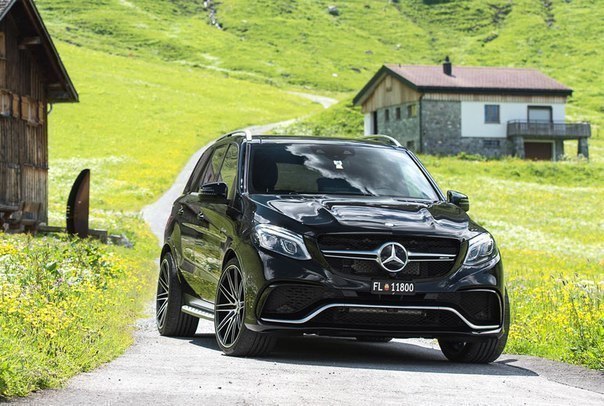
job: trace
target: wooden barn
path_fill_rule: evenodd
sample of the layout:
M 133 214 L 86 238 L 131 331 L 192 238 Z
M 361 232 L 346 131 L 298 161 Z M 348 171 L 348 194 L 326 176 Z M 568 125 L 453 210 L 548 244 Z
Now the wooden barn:
M 77 102 L 78 96 L 36 7 L 33 0 L 0 0 L 0 226 L 16 213 L 28 212 L 40 222 L 47 222 L 48 200 L 48 113 L 54 103 Z

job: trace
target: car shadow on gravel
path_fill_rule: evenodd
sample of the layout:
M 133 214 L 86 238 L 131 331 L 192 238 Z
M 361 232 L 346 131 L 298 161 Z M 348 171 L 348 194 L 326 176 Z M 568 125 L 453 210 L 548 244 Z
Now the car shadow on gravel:
M 498 361 L 490 364 L 466 364 L 449 362 L 439 350 L 399 340 L 388 343 L 362 343 L 352 339 L 309 336 L 304 337 L 288 337 L 280 338 L 278 343 L 270 355 L 255 360 L 275 363 L 368 369 L 399 371 L 410 371 L 451 374 L 471 374 L 501 376 L 539 376 L 535 372 L 516 366 L 506 365 L 516 359 L 504 354 Z M 214 334 L 197 334 L 190 342 L 210 350 L 220 351 Z

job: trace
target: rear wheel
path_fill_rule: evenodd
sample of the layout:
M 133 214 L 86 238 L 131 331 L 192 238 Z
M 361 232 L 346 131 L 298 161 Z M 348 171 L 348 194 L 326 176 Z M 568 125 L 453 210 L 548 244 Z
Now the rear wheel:
M 175 262 L 171 254 L 167 253 L 163 258 L 160 267 L 160 271 L 156 296 L 156 322 L 159 332 L 163 336 L 175 336 L 188 337 L 194 335 L 198 325 L 199 319 L 181 312 L 182 300 L 182 291 L 180 282 L 178 279 Z
M 377 343 L 386 343 L 390 342 L 394 338 L 390 337 L 372 336 L 360 336 L 356 337 L 356 340 L 360 342 Z
M 504 328 L 503 335 L 497 338 L 485 338 L 481 340 L 469 342 L 457 341 L 452 341 L 444 339 L 439 339 L 439 343 L 442 353 L 451 361 L 469 363 L 489 363 L 494 361 L 500 356 L 504 349 L 506 344 L 509 331 L 510 321 L 509 299 L 506 291 L 505 295 Z
M 245 289 L 242 272 L 236 259 L 232 259 L 224 267 L 218 286 L 216 300 L 214 321 L 217 342 L 222 351 L 227 355 L 244 357 L 251 356 L 260 356 L 268 354 L 273 348 L 275 341 L 274 337 L 264 334 L 257 333 L 246 328 L 244 321 L 246 312 L 245 305 Z

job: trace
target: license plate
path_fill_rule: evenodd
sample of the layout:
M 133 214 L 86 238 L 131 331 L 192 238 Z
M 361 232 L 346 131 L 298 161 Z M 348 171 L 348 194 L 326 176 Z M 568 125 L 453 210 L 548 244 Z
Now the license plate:
M 382 281 L 372 281 L 371 293 L 375 294 L 386 295 L 411 295 L 415 293 L 415 287 L 413 282 Z

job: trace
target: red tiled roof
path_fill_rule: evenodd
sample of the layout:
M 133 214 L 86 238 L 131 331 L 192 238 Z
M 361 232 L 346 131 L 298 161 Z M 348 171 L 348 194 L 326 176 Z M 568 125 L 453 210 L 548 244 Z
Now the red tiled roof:
M 442 65 L 433 66 L 387 64 L 382 67 L 353 99 L 354 104 L 362 104 L 386 75 L 390 74 L 410 87 L 420 92 L 496 94 L 502 95 L 511 94 L 552 95 L 570 96 L 573 90 L 535 69 L 499 67 L 465 67 L 452 65 L 452 75 L 445 74 Z
M 571 91 L 571 89 L 535 69 L 498 67 L 469 67 L 453 66 L 451 76 L 444 73 L 442 66 L 397 65 L 388 63 L 387 68 L 419 88 L 449 88 L 472 89 L 548 90 Z

